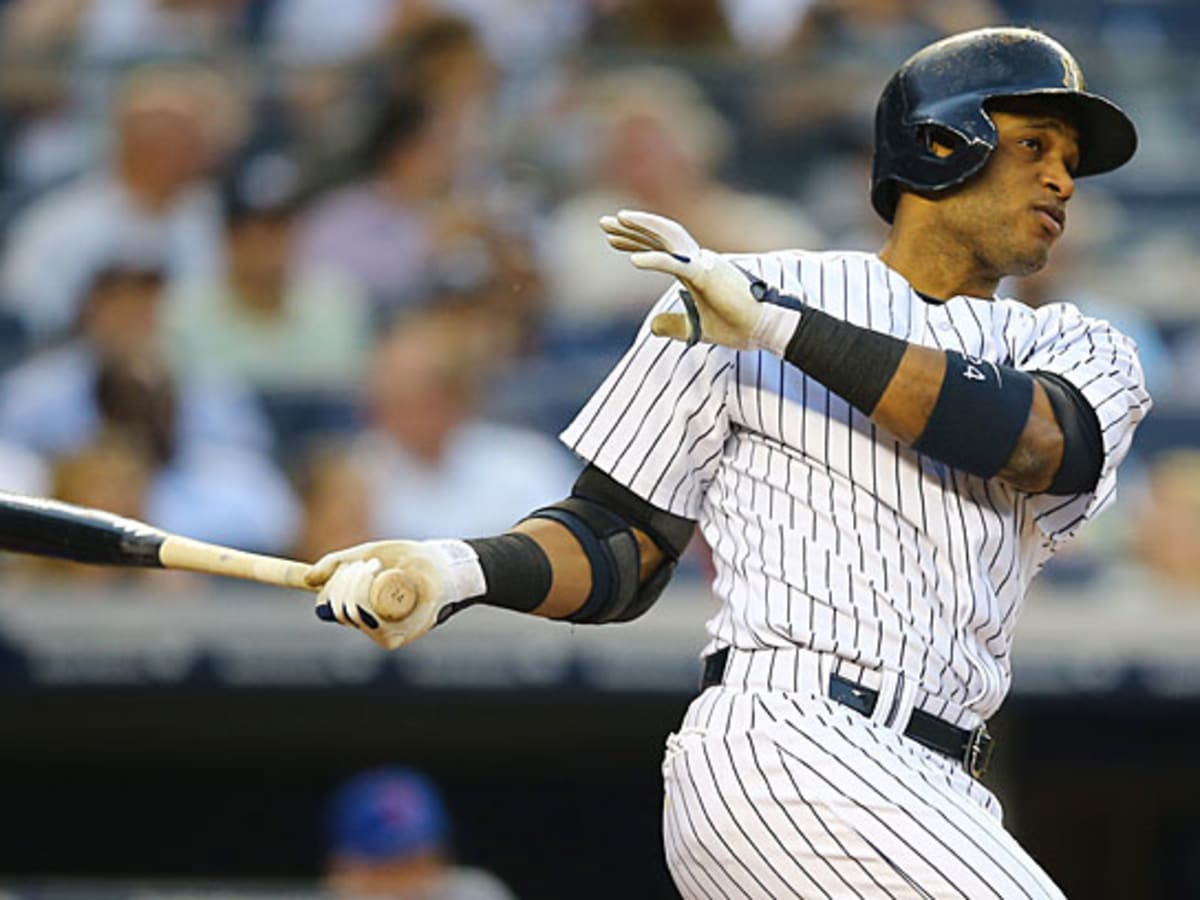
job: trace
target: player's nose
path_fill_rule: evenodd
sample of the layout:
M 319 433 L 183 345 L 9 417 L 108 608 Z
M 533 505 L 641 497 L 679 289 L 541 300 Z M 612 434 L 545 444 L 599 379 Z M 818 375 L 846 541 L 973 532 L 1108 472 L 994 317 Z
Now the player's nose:
M 1075 180 L 1066 164 L 1060 159 L 1055 159 L 1047 162 L 1047 166 L 1043 173 L 1043 185 L 1052 192 L 1065 204 L 1073 195 L 1075 187 Z

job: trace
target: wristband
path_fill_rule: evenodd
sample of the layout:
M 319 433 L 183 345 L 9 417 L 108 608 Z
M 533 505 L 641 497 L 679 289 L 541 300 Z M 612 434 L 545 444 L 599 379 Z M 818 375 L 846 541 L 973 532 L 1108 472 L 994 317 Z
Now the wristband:
M 541 546 L 529 536 L 521 533 L 507 533 L 500 536 L 457 542 L 467 547 L 477 558 L 481 577 L 479 585 L 482 589 L 474 595 L 474 601 L 523 612 L 531 612 L 545 601 L 551 586 L 552 574 L 550 562 Z

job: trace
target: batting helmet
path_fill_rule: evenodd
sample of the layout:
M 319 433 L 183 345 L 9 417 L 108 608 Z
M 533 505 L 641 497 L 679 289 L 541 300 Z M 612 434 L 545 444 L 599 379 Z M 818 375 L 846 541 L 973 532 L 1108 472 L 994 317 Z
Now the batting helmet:
M 993 27 L 966 32 L 937 41 L 911 56 L 888 81 L 877 104 L 871 197 L 873 207 L 889 224 L 893 219 L 901 185 L 933 193 L 960 185 L 981 170 L 996 147 L 997 130 L 986 109 L 987 102 L 1002 98 L 1032 97 L 1049 101 L 1068 115 L 1080 131 L 1080 158 L 1076 176 L 1096 174 L 1116 169 L 1132 156 L 1138 143 L 1135 128 L 1123 111 L 1110 100 L 1086 91 L 1083 74 L 1077 62 L 1061 44 L 1037 30 L 1013 27 Z M 934 137 L 953 151 L 945 157 L 935 154 L 929 143 Z

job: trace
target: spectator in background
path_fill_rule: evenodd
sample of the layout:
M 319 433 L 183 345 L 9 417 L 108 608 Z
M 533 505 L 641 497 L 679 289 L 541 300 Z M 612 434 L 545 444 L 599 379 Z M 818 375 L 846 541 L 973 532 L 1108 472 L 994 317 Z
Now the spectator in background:
M 221 377 L 261 391 L 347 393 L 357 384 L 370 343 L 370 311 L 366 296 L 353 281 L 330 271 L 295 266 L 293 243 L 296 219 L 301 209 L 297 171 L 292 161 L 277 155 L 261 155 L 249 161 L 228 183 L 224 204 L 226 272 L 181 280 L 172 289 L 167 315 L 170 355 L 186 377 Z
M 911 52 L 922 45 L 946 35 L 1005 21 L 1007 17 L 999 4 L 990 0 L 815 0 L 794 36 L 794 43 L 817 52 L 848 53 L 862 56 L 888 49 L 890 54 Z
M 36 354 L 0 377 L 0 440 L 35 452 L 51 463 L 87 449 L 106 428 L 114 425 L 136 435 L 154 456 L 154 477 L 146 504 L 147 517 L 156 525 L 189 536 L 263 551 L 280 551 L 290 543 L 299 514 L 289 487 L 269 456 L 273 436 L 252 398 L 233 385 L 187 379 L 175 382 L 162 362 L 159 343 L 159 319 L 164 281 L 162 266 L 153 260 L 112 260 L 95 276 L 80 314 L 77 338 L 65 344 Z
M 1195 287 L 1200 278 L 1200 213 L 1193 210 L 1173 222 L 1168 218 L 1139 226 L 1124 246 L 1115 249 L 1106 259 L 1101 275 L 1105 288 L 1114 295 L 1138 296 L 1140 310 L 1161 326 L 1167 346 L 1168 359 L 1161 392 L 1166 403 L 1178 409 L 1200 409 L 1200 308 L 1197 304 Z M 1200 434 L 1193 429 L 1191 442 L 1200 446 Z
M 274 57 L 284 64 L 279 91 L 271 98 L 278 103 L 281 129 L 293 143 L 293 154 L 302 162 L 307 182 L 327 185 L 357 174 L 352 167 L 354 151 L 370 139 L 370 123 L 377 119 L 379 110 L 418 95 L 428 107 L 457 122 L 460 136 L 485 145 L 492 140 L 492 129 L 485 126 L 498 73 L 471 21 L 439 11 L 445 3 L 432 0 L 358 0 L 334 6 L 319 0 L 298 0 L 275 5 L 267 25 Z
M 1194 600 L 1200 593 L 1200 448 L 1181 448 L 1163 454 L 1150 466 L 1148 495 L 1143 499 L 1133 535 L 1135 557 L 1155 578 L 1160 586 Z
M 0 378 L 0 435 L 40 453 L 53 457 L 84 446 L 96 432 L 100 417 L 94 389 L 98 372 L 112 361 L 154 359 L 160 355 L 160 324 L 165 278 L 162 266 L 152 249 L 144 255 L 133 253 L 108 261 L 93 275 L 91 284 L 85 289 L 74 338 L 65 344 L 36 353 Z M 195 439 L 265 451 L 271 449 L 272 435 L 264 420 L 258 416 L 250 398 L 232 386 L 188 381 L 179 427 Z
M 490 100 L 497 71 L 475 27 L 469 20 L 455 15 L 426 13 L 382 47 L 382 63 L 388 70 L 388 86 L 393 94 L 400 96 L 417 95 L 426 99 L 430 106 L 446 111 L 460 121 L 479 116 Z
M 638 67 L 599 75 L 592 88 L 599 132 L 597 170 L 593 186 L 561 203 L 545 231 L 551 314 L 568 323 L 599 324 L 621 318 L 640 320 L 655 298 L 671 284 L 669 277 L 649 278 L 642 272 L 611 265 L 605 254 L 606 244 L 596 224 L 600 216 L 621 208 L 645 209 L 682 221 L 699 223 L 698 242 L 723 252 L 754 252 L 780 246 L 816 249 L 822 245 L 822 236 L 797 207 L 779 199 L 744 192 L 720 181 L 715 174 L 731 140 L 726 126 L 695 84 L 676 71 L 651 67 Z
M 131 72 L 123 82 L 112 115 L 113 144 L 111 160 L 39 198 L 14 221 L 0 266 L 0 293 L 5 304 L 22 319 L 31 333 L 45 340 L 63 334 L 73 322 L 83 293 L 99 265 L 120 248 L 162 239 L 166 243 L 168 271 L 172 277 L 219 272 L 221 265 L 220 212 L 206 177 L 233 142 L 239 129 L 236 100 L 215 72 L 199 67 L 176 63 L 147 65 Z
M 471 23 L 492 60 L 502 69 L 509 72 L 533 68 L 539 70 L 544 77 L 553 77 L 549 65 L 577 47 L 587 23 L 589 0 L 436 0 L 434 5 L 443 12 L 460 16 Z
M 44 496 L 49 493 L 52 480 L 52 475 L 47 464 L 41 456 L 26 448 L 0 439 L 0 490 L 33 496 Z
M 0 6 L 0 152 L 3 156 L 0 184 L 11 191 L 0 212 L 7 219 L 10 205 L 17 206 L 42 189 L 82 170 L 90 157 L 92 136 L 73 102 L 70 69 L 61 63 L 73 51 L 78 20 L 83 10 L 78 0 L 16 0 Z
M 388 34 L 404 28 L 409 17 L 420 13 L 425 0 L 342 0 L 332 5 L 327 0 L 289 0 L 270 4 L 265 27 L 265 43 L 272 58 L 290 66 L 345 65 L 360 61 L 373 53 Z
M 131 431 L 112 426 L 100 433 L 86 446 L 57 460 L 54 465 L 51 495 L 57 499 L 110 512 L 118 515 L 140 520 L 146 516 L 147 509 L 146 500 L 154 470 L 154 455 L 152 450 Z
M 417 96 L 407 96 L 392 101 L 382 113 L 367 146 L 368 173 L 362 178 L 319 199 L 303 221 L 295 256 L 295 266 L 328 269 L 350 278 L 367 293 L 380 313 L 408 306 L 430 289 L 433 263 L 440 249 L 454 241 L 475 219 L 473 212 L 456 202 L 451 195 L 460 164 L 462 136 L 457 119 Z
M 149 447 L 121 428 L 109 427 L 99 433 L 86 445 L 55 460 L 52 467 L 50 486 L 44 493 L 55 499 L 105 511 L 139 520 L 146 519 L 146 501 L 155 468 Z M 126 584 L 142 579 L 147 570 L 109 566 L 93 566 L 36 556 L 19 556 L 12 559 L 14 575 L 31 579 L 78 580 L 92 587 Z
M 236 38 L 240 29 L 242 8 L 248 0 L 9 0 L 4 13 L 5 30 L 11 32 L 13 39 L 34 52 L 72 52 L 93 78 L 107 66 L 113 67 L 156 56 L 191 56 L 219 51 Z
M 150 57 L 211 55 L 227 49 L 239 38 L 243 9 L 250 0 L 91 0 L 86 3 L 79 26 L 78 54 L 83 64 L 94 69 L 97 65 L 117 66 Z
M 610 0 L 602 3 L 593 2 L 589 41 L 597 45 L 660 49 L 677 48 L 732 49 L 735 45 L 733 30 L 721 0 Z
M 473 306 L 454 310 L 443 297 L 436 307 L 420 310 L 398 320 L 381 338 L 374 352 L 367 387 L 366 403 L 369 426 L 356 440 L 353 451 L 356 464 L 370 490 L 372 533 L 377 538 L 398 532 L 428 538 L 455 529 L 470 534 L 484 534 L 511 524 L 524 508 L 543 505 L 563 493 L 573 481 L 575 466 L 566 453 L 550 438 L 540 433 L 484 421 L 480 414 L 484 387 L 496 362 L 488 316 Z
M 112 359 L 98 375 L 97 395 L 103 420 L 140 438 L 151 451 L 155 469 L 146 505 L 146 519 L 168 531 L 218 543 L 265 552 L 282 553 L 292 542 L 300 520 L 300 510 L 287 480 L 268 454 L 234 444 L 196 439 L 181 421 L 184 384 L 179 384 L 156 356 Z M 235 403 L 237 398 L 226 390 L 226 399 Z
M 531 61 L 540 64 L 577 40 L 584 24 L 588 0 L 342 0 L 333 7 L 327 0 L 289 0 L 272 4 L 267 24 L 268 45 L 274 57 L 295 65 L 344 64 L 383 53 L 405 43 L 410 35 L 421 30 L 430 20 L 454 15 L 469 23 L 488 50 L 488 56 L 508 67 L 522 67 Z
M 299 162 L 305 184 L 328 185 L 353 175 L 353 157 L 368 135 L 370 121 L 377 118 L 378 100 L 368 89 L 365 68 L 393 28 L 424 4 L 410 0 L 342 0 L 333 4 L 325 0 L 291 0 L 267 3 L 263 21 L 264 56 L 272 64 L 275 77 L 263 93 L 263 110 L 255 125 L 266 130 L 265 140 L 276 143 L 287 141 L 290 156 Z
M 818 0 L 722 0 L 729 26 L 735 37 L 741 51 L 751 56 L 766 57 L 774 55 L 787 48 Z
M 448 813 L 436 788 L 428 777 L 407 768 L 384 768 L 364 772 L 342 785 L 332 799 L 327 821 L 327 850 L 325 884 L 333 896 L 350 898 L 385 897 L 397 900 L 515 900 L 514 895 L 496 878 L 485 871 L 453 865 L 451 851 L 451 827 Z
M 370 490 L 363 474 L 358 471 L 354 457 L 348 445 L 342 442 L 328 442 L 310 447 L 298 468 L 298 491 L 303 509 L 303 516 L 300 530 L 289 557 L 313 562 L 326 553 L 345 545 L 345 539 L 360 542 L 372 540 Z

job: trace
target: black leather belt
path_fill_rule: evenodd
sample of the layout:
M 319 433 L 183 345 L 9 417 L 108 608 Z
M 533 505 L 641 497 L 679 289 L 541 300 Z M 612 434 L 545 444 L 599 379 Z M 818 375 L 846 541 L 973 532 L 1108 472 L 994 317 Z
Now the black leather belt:
M 930 749 L 960 762 L 973 777 L 979 778 L 986 772 L 992 751 L 992 739 L 984 724 L 973 730 L 962 729 L 920 709 L 913 709 L 904 732 L 905 736 Z M 878 698 L 878 692 L 832 673 L 828 693 L 829 698 L 867 717 L 873 714 Z M 721 684 L 729 654 L 728 648 L 724 648 L 705 658 L 701 689 Z

